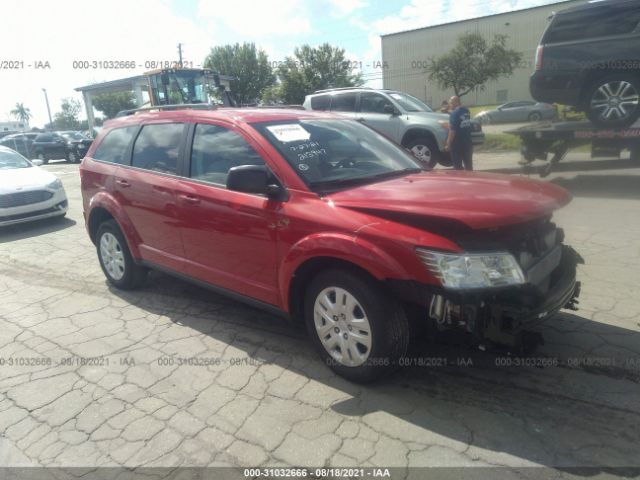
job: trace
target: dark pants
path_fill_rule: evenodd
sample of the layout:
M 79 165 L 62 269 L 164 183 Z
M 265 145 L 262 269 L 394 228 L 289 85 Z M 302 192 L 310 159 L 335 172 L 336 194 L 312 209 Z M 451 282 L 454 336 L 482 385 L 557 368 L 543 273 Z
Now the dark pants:
M 473 151 L 473 147 L 472 143 L 464 143 L 460 145 L 456 145 L 455 142 L 451 149 L 451 158 L 454 169 L 461 170 L 473 170 L 472 159 Z

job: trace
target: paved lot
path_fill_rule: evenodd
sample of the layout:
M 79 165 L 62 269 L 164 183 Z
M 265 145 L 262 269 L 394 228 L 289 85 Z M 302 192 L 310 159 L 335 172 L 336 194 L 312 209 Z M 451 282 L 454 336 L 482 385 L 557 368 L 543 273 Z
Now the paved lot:
M 449 346 L 422 345 L 416 355 L 442 357 L 464 364 L 437 368 L 405 368 L 389 381 L 363 388 L 337 378 L 319 361 L 301 332 L 293 330 L 279 319 L 160 274 L 153 274 L 143 290 L 123 293 L 108 287 L 83 226 L 77 166 L 53 162 L 45 168 L 60 175 L 71 199 L 68 219 L 6 229 L 0 238 L 0 465 L 94 466 L 267 465 L 324 466 L 547 466 L 560 476 L 565 467 L 596 466 L 589 474 L 610 472 L 610 467 L 640 466 L 640 308 L 638 272 L 640 264 L 640 170 L 626 161 L 592 161 L 572 156 L 549 179 L 573 190 L 576 200 L 557 215 L 557 222 L 565 228 L 568 240 L 587 260 L 579 273 L 583 288 L 579 312 L 564 313 L 540 326 L 547 343 L 538 351 L 537 366 L 515 366 L 516 359 Z M 475 156 L 478 168 L 518 173 L 517 156 L 484 154 Z M 196 357 L 210 365 L 191 365 L 179 359 Z M 96 359 L 91 365 L 83 364 L 89 356 Z

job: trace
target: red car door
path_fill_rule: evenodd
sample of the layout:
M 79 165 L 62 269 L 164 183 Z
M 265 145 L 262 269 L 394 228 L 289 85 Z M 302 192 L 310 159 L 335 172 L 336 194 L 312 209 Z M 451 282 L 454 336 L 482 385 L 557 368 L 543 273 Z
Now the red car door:
M 177 175 L 178 167 L 186 126 L 181 123 L 161 123 L 144 125 L 133 145 L 131 166 L 118 166 L 115 177 L 115 188 L 118 200 L 132 223 L 139 238 L 141 255 L 146 260 L 179 272 L 184 272 L 184 253 L 179 226 L 178 208 L 176 199 Z
M 246 295 L 270 304 L 278 304 L 276 239 L 281 203 L 262 196 L 227 190 L 225 186 L 227 174 L 230 168 L 242 165 L 258 165 L 266 163 L 252 145 L 253 141 L 227 126 L 209 124 L 196 124 L 186 167 L 185 178 L 179 181 L 176 190 L 181 221 L 181 229 L 187 264 L 187 273 L 194 278 Z

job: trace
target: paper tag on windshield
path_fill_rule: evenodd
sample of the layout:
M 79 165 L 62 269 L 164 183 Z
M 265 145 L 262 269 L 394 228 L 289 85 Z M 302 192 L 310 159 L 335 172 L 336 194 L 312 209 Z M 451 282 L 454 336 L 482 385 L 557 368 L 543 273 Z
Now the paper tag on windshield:
M 310 133 L 304 129 L 300 124 L 286 124 L 284 125 L 278 125 L 268 126 L 267 129 L 280 141 L 284 143 L 300 141 L 307 141 L 310 137 Z

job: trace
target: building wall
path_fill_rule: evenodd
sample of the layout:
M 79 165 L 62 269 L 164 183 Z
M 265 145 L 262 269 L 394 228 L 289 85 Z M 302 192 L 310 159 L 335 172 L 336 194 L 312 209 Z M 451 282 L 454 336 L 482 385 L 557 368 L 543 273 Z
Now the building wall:
M 7 122 L 0 122 L 0 131 L 25 131 L 29 129 L 30 128 L 28 123 L 24 124 L 20 122 L 14 121 L 11 121 Z
M 530 9 L 436 26 L 388 35 L 382 37 L 382 60 L 387 63 L 382 75 L 384 88 L 402 90 L 424 100 L 433 107 L 438 107 L 442 100 L 449 98 L 454 92 L 450 90 L 443 90 L 434 82 L 430 81 L 424 67 L 428 64 L 429 59 L 442 55 L 455 45 L 458 36 L 466 32 L 480 32 L 490 41 L 495 33 L 508 35 L 507 46 L 521 52 L 523 56 L 521 65 L 514 71 L 513 75 L 485 84 L 485 90 L 472 91 L 463 98 L 464 103 L 468 105 L 498 104 L 510 101 L 531 99 L 529 92 L 529 78 L 535 67 L 535 52 L 539 41 L 548 23 L 548 17 L 554 12 L 585 2 L 585 0 L 570 0 Z

